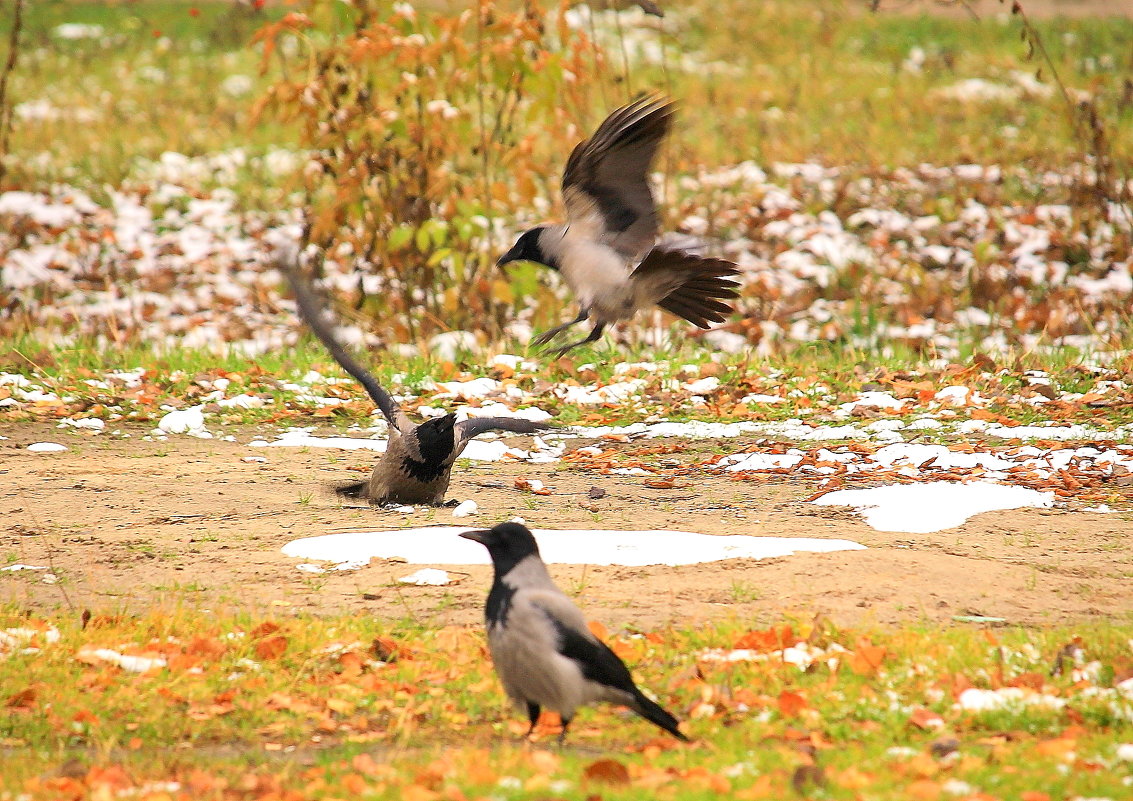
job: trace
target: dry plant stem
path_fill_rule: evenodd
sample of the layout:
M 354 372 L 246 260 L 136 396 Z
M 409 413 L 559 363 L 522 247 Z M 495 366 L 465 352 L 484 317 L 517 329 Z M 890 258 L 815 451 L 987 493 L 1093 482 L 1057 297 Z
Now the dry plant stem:
M 7 58 L 0 76 L 0 187 L 6 175 L 6 162 L 9 151 L 9 146 L 13 112 L 13 106 L 8 97 L 7 91 L 9 78 L 15 68 L 18 59 L 20 36 L 22 29 L 23 10 L 24 0 L 14 0 L 14 13 L 12 27 L 9 37 Z
M 477 125 L 480 136 L 481 174 L 484 212 L 490 223 L 492 219 L 492 207 L 489 153 L 485 120 L 485 107 L 484 92 L 486 80 L 484 70 L 484 16 L 487 11 L 486 3 L 482 0 L 477 10 L 476 38 L 477 98 Z M 489 227 L 489 233 L 493 228 Z
M 1130 200 L 1130 193 L 1125 178 L 1117 174 L 1106 124 L 1099 115 L 1096 102 L 1092 99 L 1076 103 L 1072 97 L 1045 45 L 1042 36 L 1027 15 L 1020 0 L 1012 0 L 1010 7 L 1012 15 L 1019 19 L 1023 38 L 1029 47 L 1028 60 L 1037 53 L 1058 89 L 1065 104 L 1073 127 L 1075 137 L 1094 160 L 1094 185 L 1090 193 L 1103 218 L 1109 219 L 1111 202 L 1119 209 L 1124 209 L 1124 204 Z M 1003 5 L 1007 0 L 1000 0 Z
M 607 2 L 607 8 L 614 10 L 613 18 L 614 17 L 616 32 L 618 37 L 620 52 L 623 64 L 623 79 L 624 79 L 627 97 L 633 97 L 633 87 L 630 68 L 628 50 L 620 15 L 612 2 Z

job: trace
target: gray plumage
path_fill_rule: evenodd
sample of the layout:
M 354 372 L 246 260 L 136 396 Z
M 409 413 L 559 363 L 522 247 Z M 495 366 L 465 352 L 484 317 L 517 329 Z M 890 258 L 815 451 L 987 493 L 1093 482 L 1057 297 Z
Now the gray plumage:
M 504 431 L 529 434 L 553 430 L 554 426 L 517 418 L 479 417 L 458 422 L 452 413 L 415 425 L 372 375 L 356 361 L 335 337 L 318 300 L 292 260 L 281 257 L 276 264 L 290 282 L 301 315 L 313 332 L 343 369 L 364 387 L 389 424 L 389 437 L 386 450 L 379 459 L 368 480 L 338 488 L 340 494 L 367 499 L 370 503 L 442 504 L 450 482 L 452 466 L 473 437 L 489 431 Z
M 535 538 L 524 525 L 506 522 L 488 530 L 464 532 L 460 536 L 486 545 L 494 566 L 494 578 L 485 611 L 488 641 L 493 663 L 508 697 L 528 713 L 531 736 L 543 707 L 559 712 L 562 721 L 561 744 L 578 707 L 599 701 L 624 705 L 680 740 L 687 740 L 674 717 L 643 694 L 635 685 L 626 666 L 614 652 L 591 633 L 579 608 L 555 586 L 540 556 Z
M 607 325 L 632 318 L 638 310 L 658 305 L 702 328 L 725 320 L 732 307 L 725 301 L 738 296 L 737 283 L 728 280 L 739 273 L 733 262 L 709 258 L 658 243 L 659 218 L 647 177 L 660 145 L 671 126 L 676 105 L 656 95 L 642 98 L 612 113 L 589 139 L 577 145 L 568 160 L 562 180 L 562 194 L 568 222 L 537 227 L 524 233 L 512 249 L 499 260 L 500 265 L 521 260 L 533 261 L 560 272 L 582 307 L 576 319 L 536 337 L 535 344 L 545 344 L 574 324 L 590 319 L 595 324 L 588 338 L 557 349 L 560 355 L 579 345 L 597 340 Z

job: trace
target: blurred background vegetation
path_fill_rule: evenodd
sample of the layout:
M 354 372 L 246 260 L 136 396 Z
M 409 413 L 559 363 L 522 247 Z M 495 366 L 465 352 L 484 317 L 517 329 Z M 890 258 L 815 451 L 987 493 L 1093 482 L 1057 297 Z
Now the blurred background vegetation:
M 662 206 L 669 227 L 695 214 L 708 220 L 703 234 L 721 239 L 760 236 L 741 192 L 719 192 L 711 173 L 748 160 L 762 166 L 806 163 L 839 168 L 835 184 L 818 193 L 781 174 L 808 214 L 831 208 L 844 220 L 865 200 L 846 188 L 873 179 L 881 196 L 893 171 L 923 165 L 1008 165 L 1080 176 L 1065 185 L 1023 180 L 1010 171 L 991 183 L 949 187 L 948 194 L 888 198 L 912 213 L 953 219 L 969 197 L 988 203 L 1068 203 L 1086 231 L 1127 200 L 1133 139 L 1133 27 L 1123 2 L 1104 6 L 1119 16 L 1048 16 L 1061 7 L 1044 0 L 1035 16 L 1012 14 L 1010 3 L 917 2 L 892 4 L 841 0 L 699 0 L 678 4 L 463 3 L 306 0 L 294 2 L 41 1 L 25 5 L 19 60 L 8 91 L 14 121 L 3 189 L 35 190 L 66 182 L 101 198 L 117 187 L 147 187 L 172 178 L 202 191 L 230 189 L 239 209 L 303 209 L 304 237 L 352 277 L 335 283 L 372 329 L 395 341 L 413 341 L 450 328 L 477 327 L 498 335 L 518 304 L 549 305 L 548 321 L 560 313 L 532 269 L 503 277 L 491 264 L 518 227 L 556 214 L 558 180 L 567 153 L 607 112 L 640 91 L 658 88 L 678 97 L 684 110 L 662 156 Z M 885 315 L 857 309 L 867 327 Z M 851 272 L 842 276 L 848 292 L 862 277 Z M 1115 254 L 1128 253 L 1127 235 Z

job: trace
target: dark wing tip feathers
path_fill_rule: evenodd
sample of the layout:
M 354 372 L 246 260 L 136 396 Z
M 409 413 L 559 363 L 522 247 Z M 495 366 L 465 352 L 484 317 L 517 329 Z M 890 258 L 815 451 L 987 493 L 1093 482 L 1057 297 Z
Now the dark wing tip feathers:
M 628 669 L 619 657 L 605 643 L 576 631 L 565 625 L 551 614 L 547 613 L 559 636 L 559 652 L 577 663 L 586 679 L 629 694 L 633 700 L 631 708 L 644 718 L 681 740 L 688 741 L 687 737 L 678 730 L 679 722 L 674 716 L 643 694 L 635 684 Z
M 356 361 L 336 338 L 331 325 L 323 316 L 323 310 L 308 282 L 299 271 L 297 255 L 281 255 L 276 258 L 276 266 L 286 277 L 293 291 L 301 317 L 339 365 L 362 385 L 392 427 L 396 427 L 400 409 L 392 398 L 369 372 Z
M 463 440 L 472 438 L 480 434 L 490 431 L 506 431 L 519 434 L 532 434 L 543 433 L 557 430 L 559 426 L 543 422 L 536 422 L 522 418 L 500 417 L 471 417 L 457 424 L 458 437 Z
M 561 184 L 564 195 L 568 201 L 568 217 L 570 212 L 568 191 L 576 186 L 598 203 L 612 233 L 624 234 L 644 219 L 649 220 L 648 228 L 656 227 L 655 212 L 647 175 L 660 143 L 669 132 L 676 112 L 676 103 L 660 94 L 650 94 L 612 112 L 599 126 L 592 136 L 576 145 L 567 161 Z M 651 230 L 641 230 L 631 238 L 651 238 L 655 232 Z M 636 250 L 641 244 L 634 244 L 631 249 Z
M 634 710 L 644 718 L 683 742 L 690 742 L 689 738 L 679 730 L 679 722 L 677 718 L 638 690 L 636 693 Z

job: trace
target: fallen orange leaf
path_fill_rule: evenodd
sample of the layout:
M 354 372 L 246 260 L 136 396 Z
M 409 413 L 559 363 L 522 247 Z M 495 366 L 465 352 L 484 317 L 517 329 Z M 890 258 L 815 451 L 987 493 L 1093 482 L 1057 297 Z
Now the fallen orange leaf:
M 588 630 L 598 639 L 605 642 L 608 637 L 608 631 L 602 623 L 594 620 L 587 621 Z
M 609 759 L 604 759 L 592 763 L 583 770 L 583 777 L 588 780 L 618 785 L 628 784 L 630 780 L 629 772 L 625 765 L 615 760 Z
M 770 797 L 772 793 L 772 778 L 768 773 L 760 776 L 748 787 L 734 792 L 732 797 L 740 801 L 758 801 Z
M 262 660 L 271 660 L 280 657 L 286 650 L 288 643 L 288 638 L 284 635 L 275 635 L 261 640 L 255 644 L 255 652 L 257 657 Z
M 913 782 L 906 787 L 906 796 L 917 801 L 934 801 L 940 797 L 942 793 L 942 786 L 938 782 L 926 779 L 921 779 Z
M 8 697 L 5 705 L 11 708 L 26 709 L 31 709 L 34 705 L 38 695 L 37 687 L 32 686 L 19 691 Z
M 808 706 L 806 699 L 798 693 L 788 690 L 781 692 L 777 700 L 778 707 L 782 715 L 786 717 L 793 717 Z
M 773 627 L 765 630 L 753 630 L 737 639 L 733 645 L 734 649 L 747 649 L 762 652 L 781 650 L 794 645 L 796 641 L 792 628 L 788 625 L 778 628 Z
M 884 659 L 886 652 L 883 647 L 873 645 L 867 640 L 863 638 L 849 657 L 847 662 L 852 671 L 860 675 L 872 675 L 876 673 Z
M 940 728 L 944 726 L 944 722 L 942 718 L 938 713 L 922 708 L 917 708 L 910 716 L 910 723 L 918 728 L 925 730 L 932 730 Z

